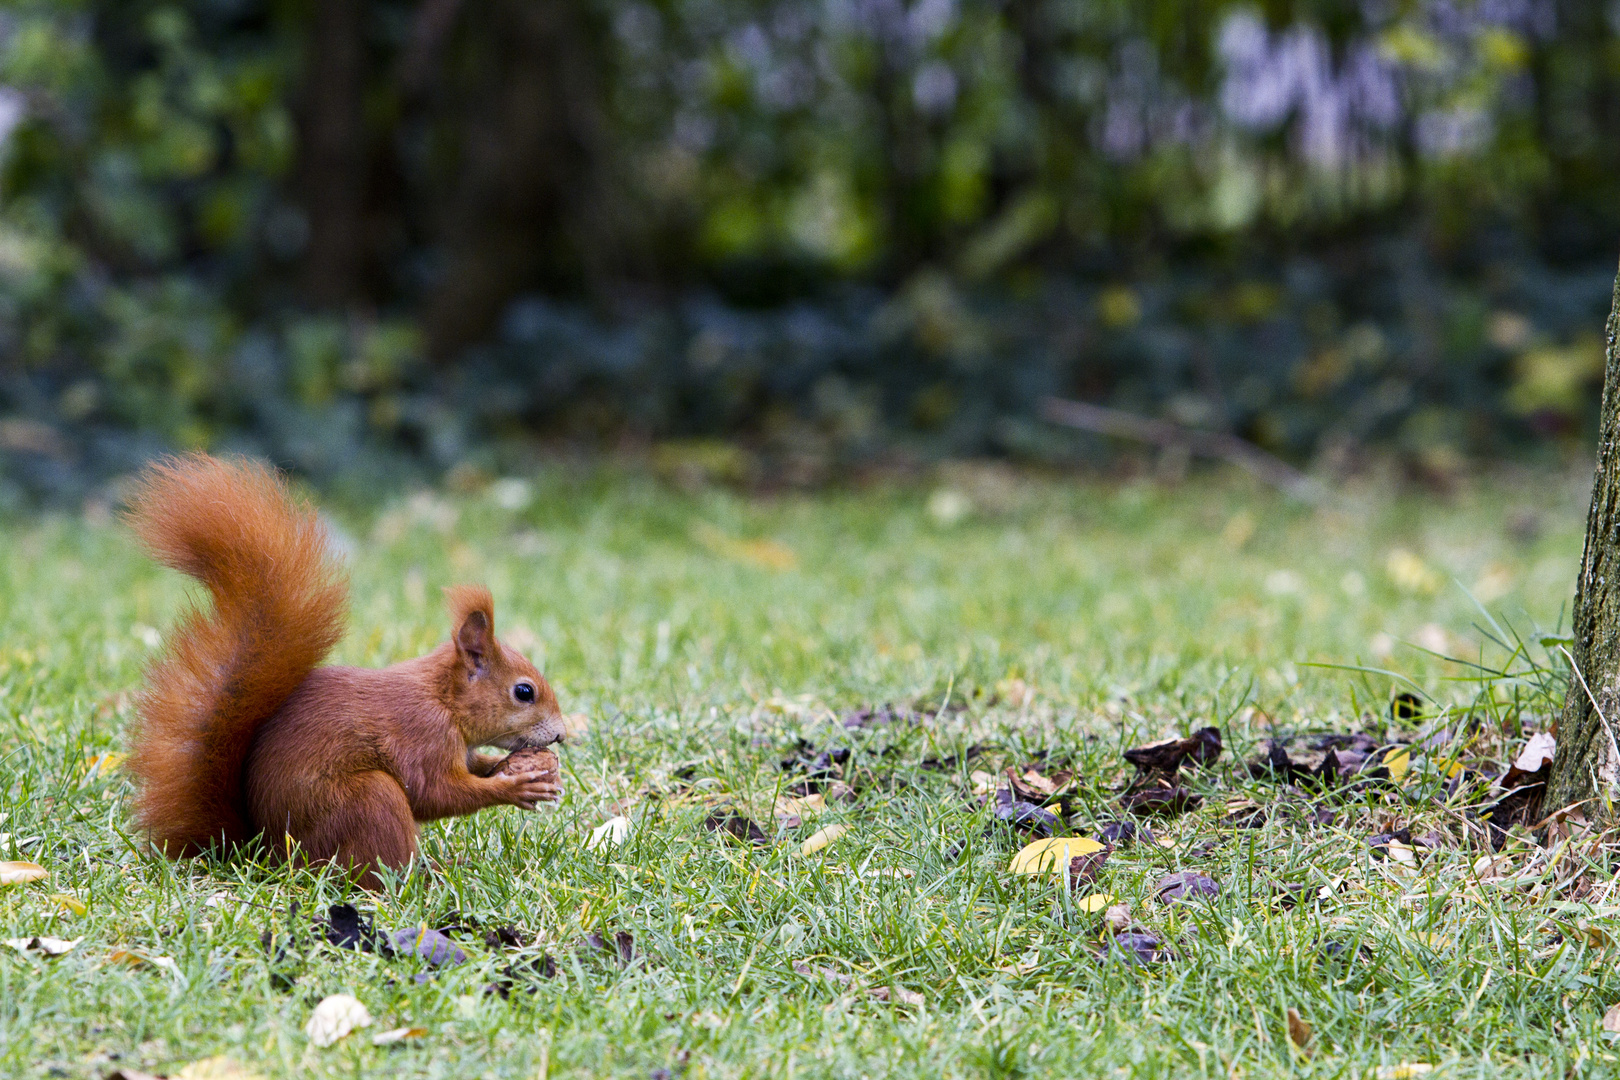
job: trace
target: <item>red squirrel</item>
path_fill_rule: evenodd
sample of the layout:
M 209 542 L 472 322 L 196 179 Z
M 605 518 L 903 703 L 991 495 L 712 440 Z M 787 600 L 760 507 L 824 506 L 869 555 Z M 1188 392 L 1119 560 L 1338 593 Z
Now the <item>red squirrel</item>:
M 453 637 L 429 654 L 382 669 L 318 666 L 345 631 L 348 584 L 316 515 L 268 466 L 195 453 L 150 465 L 133 491 L 126 519 L 153 558 L 200 581 L 212 595 L 212 611 L 191 607 L 147 672 L 126 766 L 136 782 L 135 818 L 155 846 L 173 858 L 242 843 L 262 834 L 272 853 L 335 863 L 375 889 L 380 868 L 404 869 L 417 852 L 417 823 L 505 804 L 526 808 L 560 797 L 560 784 L 537 773 L 493 774 L 501 759 L 475 747 L 536 748 L 562 740 L 566 729 L 553 689 L 528 660 L 495 638 L 492 595 L 479 586 L 446 589 Z

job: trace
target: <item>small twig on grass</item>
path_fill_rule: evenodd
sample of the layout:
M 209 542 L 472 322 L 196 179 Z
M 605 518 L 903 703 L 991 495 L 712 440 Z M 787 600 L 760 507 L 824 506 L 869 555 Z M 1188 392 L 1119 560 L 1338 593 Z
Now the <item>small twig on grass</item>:
M 1250 443 L 1229 433 L 1193 429 L 1172 422 L 1087 403 L 1048 396 L 1041 405 L 1041 416 L 1049 422 L 1080 430 L 1149 443 L 1161 447 L 1180 447 L 1193 454 L 1228 461 L 1301 502 L 1320 506 L 1330 495 L 1324 485 Z

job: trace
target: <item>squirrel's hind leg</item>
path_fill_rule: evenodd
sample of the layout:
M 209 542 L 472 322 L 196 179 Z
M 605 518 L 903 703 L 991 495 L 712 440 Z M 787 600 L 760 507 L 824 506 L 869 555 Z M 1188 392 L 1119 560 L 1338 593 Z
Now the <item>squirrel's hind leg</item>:
M 314 859 L 328 859 L 356 874 L 358 883 L 365 889 L 376 890 L 381 886 L 376 871 L 383 866 L 402 871 L 415 855 L 417 848 L 417 827 L 404 791 L 393 777 L 379 770 L 357 775 L 346 784 L 346 796 L 332 814 L 313 828 L 310 835 L 302 839 L 306 851 Z

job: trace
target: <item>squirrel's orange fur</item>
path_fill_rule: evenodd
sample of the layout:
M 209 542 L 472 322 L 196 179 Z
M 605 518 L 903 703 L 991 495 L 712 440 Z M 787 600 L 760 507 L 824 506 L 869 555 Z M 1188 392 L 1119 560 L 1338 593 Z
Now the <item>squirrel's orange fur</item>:
M 127 766 L 137 782 L 135 820 L 157 847 L 175 857 L 242 842 L 262 833 L 277 854 L 294 842 L 305 858 L 336 861 L 374 886 L 378 866 L 402 868 L 416 852 L 416 822 L 507 803 L 530 808 L 560 791 L 536 773 L 489 776 L 500 759 L 476 753 L 477 746 L 542 746 L 561 739 L 564 725 L 552 689 L 526 659 L 497 642 L 489 591 L 469 585 L 447 590 L 454 637 L 428 655 L 380 670 L 318 666 L 344 631 L 347 588 L 315 512 L 297 503 L 269 467 L 194 454 L 157 463 L 144 474 L 131 499 L 128 521 L 154 558 L 201 581 L 212 596 L 212 610 L 188 609 L 146 677 Z

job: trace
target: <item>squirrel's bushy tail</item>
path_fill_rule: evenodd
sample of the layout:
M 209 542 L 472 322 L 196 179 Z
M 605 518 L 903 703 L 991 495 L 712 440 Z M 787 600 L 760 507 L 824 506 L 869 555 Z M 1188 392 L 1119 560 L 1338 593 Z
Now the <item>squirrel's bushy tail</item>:
M 244 461 L 223 461 L 200 453 L 163 460 L 145 471 L 130 501 L 129 523 L 154 558 L 201 581 L 212 595 L 212 611 L 191 607 L 168 637 L 165 653 L 149 667 L 127 764 L 136 781 L 136 820 L 155 845 L 172 856 L 197 853 L 214 844 L 241 842 L 255 833 L 245 808 L 243 770 L 258 725 L 275 713 L 342 636 L 348 592 L 344 573 L 329 551 L 325 532 L 313 510 L 297 502 L 271 467 Z

